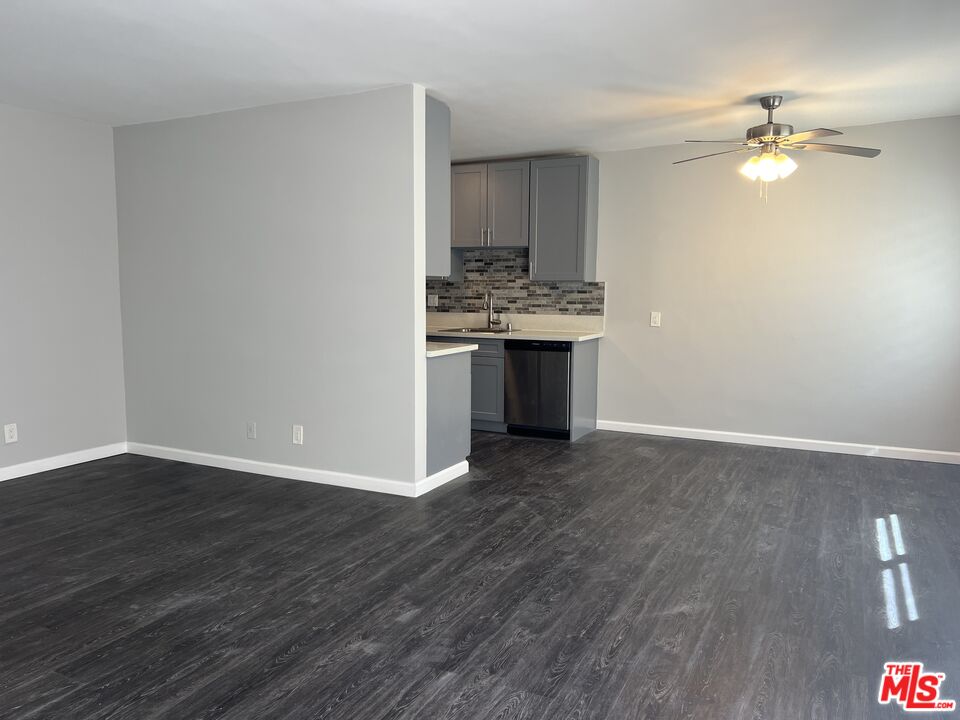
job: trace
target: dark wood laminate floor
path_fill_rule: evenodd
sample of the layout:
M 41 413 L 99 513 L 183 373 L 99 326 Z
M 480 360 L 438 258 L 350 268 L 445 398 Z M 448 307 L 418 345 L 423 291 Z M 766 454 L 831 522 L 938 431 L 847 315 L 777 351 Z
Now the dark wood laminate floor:
M 840 718 L 901 717 L 899 708 L 880 708 L 875 699 L 883 660 L 918 659 L 947 674 L 944 696 L 960 699 L 960 467 L 597 432 L 575 445 L 476 433 L 470 475 L 416 501 L 132 456 L 122 456 L 0 484 L 0 718 L 170 719 L 219 718 Z M 898 581 L 900 627 L 889 630 L 880 572 L 908 564 L 919 617 L 911 622 Z M 883 563 L 878 554 L 876 518 L 899 517 L 906 553 Z

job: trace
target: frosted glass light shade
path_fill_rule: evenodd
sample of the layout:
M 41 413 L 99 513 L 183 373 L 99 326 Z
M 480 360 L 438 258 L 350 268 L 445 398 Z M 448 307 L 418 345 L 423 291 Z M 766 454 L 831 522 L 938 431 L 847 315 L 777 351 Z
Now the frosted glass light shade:
M 758 156 L 751 156 L 741 167 L 739 172 L 751 180 L 759 179 L 764 182 L 770 182 L 787 177 L 797 169 L 797 164 L 792 158 L 781 152 L 774 153 L 763 153 Z
M 756 180 L 759 174 L 758 166 L 760 161 L 760 157 L 755 155 L 749 158 L 740 168 L 739 172 L 748 178 L 752 181 Z
M 775 157 L 775 160 L 779 176 L 782 180 L 787 177 L 797 169 L 797 163 L 791 158 L 784 153 L 778 152 Z

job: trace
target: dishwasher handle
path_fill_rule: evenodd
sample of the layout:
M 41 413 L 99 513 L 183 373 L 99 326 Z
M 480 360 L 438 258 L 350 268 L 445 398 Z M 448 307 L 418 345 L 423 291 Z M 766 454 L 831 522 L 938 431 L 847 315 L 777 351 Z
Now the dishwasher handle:
M 529 340 L 505 340 L 505 350 L 523 350 L 545 352 L 571 352 L 571 343 L 568 341 L 551 341 Z

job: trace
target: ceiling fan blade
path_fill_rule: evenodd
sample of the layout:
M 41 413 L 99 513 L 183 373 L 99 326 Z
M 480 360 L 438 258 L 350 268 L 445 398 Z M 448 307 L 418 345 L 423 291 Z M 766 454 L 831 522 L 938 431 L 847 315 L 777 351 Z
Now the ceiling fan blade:
M 842 135 L 843 133 L 839 131 L 821 128 L 798 132 L 781 139 L 781 143 L 799 143 L 819 137 L 824 137 Z
M 801 144 L 781 145 L 781 147 L 788 149 L 794 149 L 818 151 L 843 154 L 871 158 L 876 157 L 882 151 L 878 149 L 822 143 L 799 143 Z
M 747 147 L 730 150 L 689 158 L 671 163 L 674 164 L 679 164 L 715 156 L 724 154 L 737 153 L 752 150 L 755 148 Z
M 747 144 L 741 139 L 732 139 L 728 140 L 686 140 L 683 142 L 694 143 L 712 143 L 733 144 L 737 144 L 742 145 Z

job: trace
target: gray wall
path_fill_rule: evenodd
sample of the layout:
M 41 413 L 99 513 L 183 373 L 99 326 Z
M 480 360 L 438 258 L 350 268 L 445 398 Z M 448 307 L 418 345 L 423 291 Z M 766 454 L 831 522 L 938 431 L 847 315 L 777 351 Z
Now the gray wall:
M 26 110 L 0 105 L 0 425 L 17 422 L 21 439 L 16 444 L 0 445 L 0 468 L 125 440 L 125 431 L 117 252 L 117 236 L 112 131 L 109 127 Z
M 758 199 L 758 188 L 735 172 L 744 157 L 715 158 L 674 167 L 671 161 L 698 154 L 704 147 L 676 146 L 601 154 L 599 279 L 607 281 L 607 335 L 600 345 L 599 416 L 603 420 L 951 451 L 960 451 L 960 144 L 939 140 L 960 136 L 960 117 L 854 127 L 836 142 L 882 148 L 882 155 L 872 160 L 814 153 L 792 153 L 800 167 L 788 180 L 770 184 L 768 205 Z M 663 312 L 663 328 L 649 328 L 649 311 Z
M 129 441 L 303 467 L 411 482 L 424 475 L 425 402 L 423 224 L 423 88 L 403 86 L 368 93 L 122 128 L 116 131 L 120 248 Z M 291 444 L 291 427 L 295 422 L 305 427 L 304 446 Z M 246 420 L 258 423 L 258 440 L 246 440 Z

